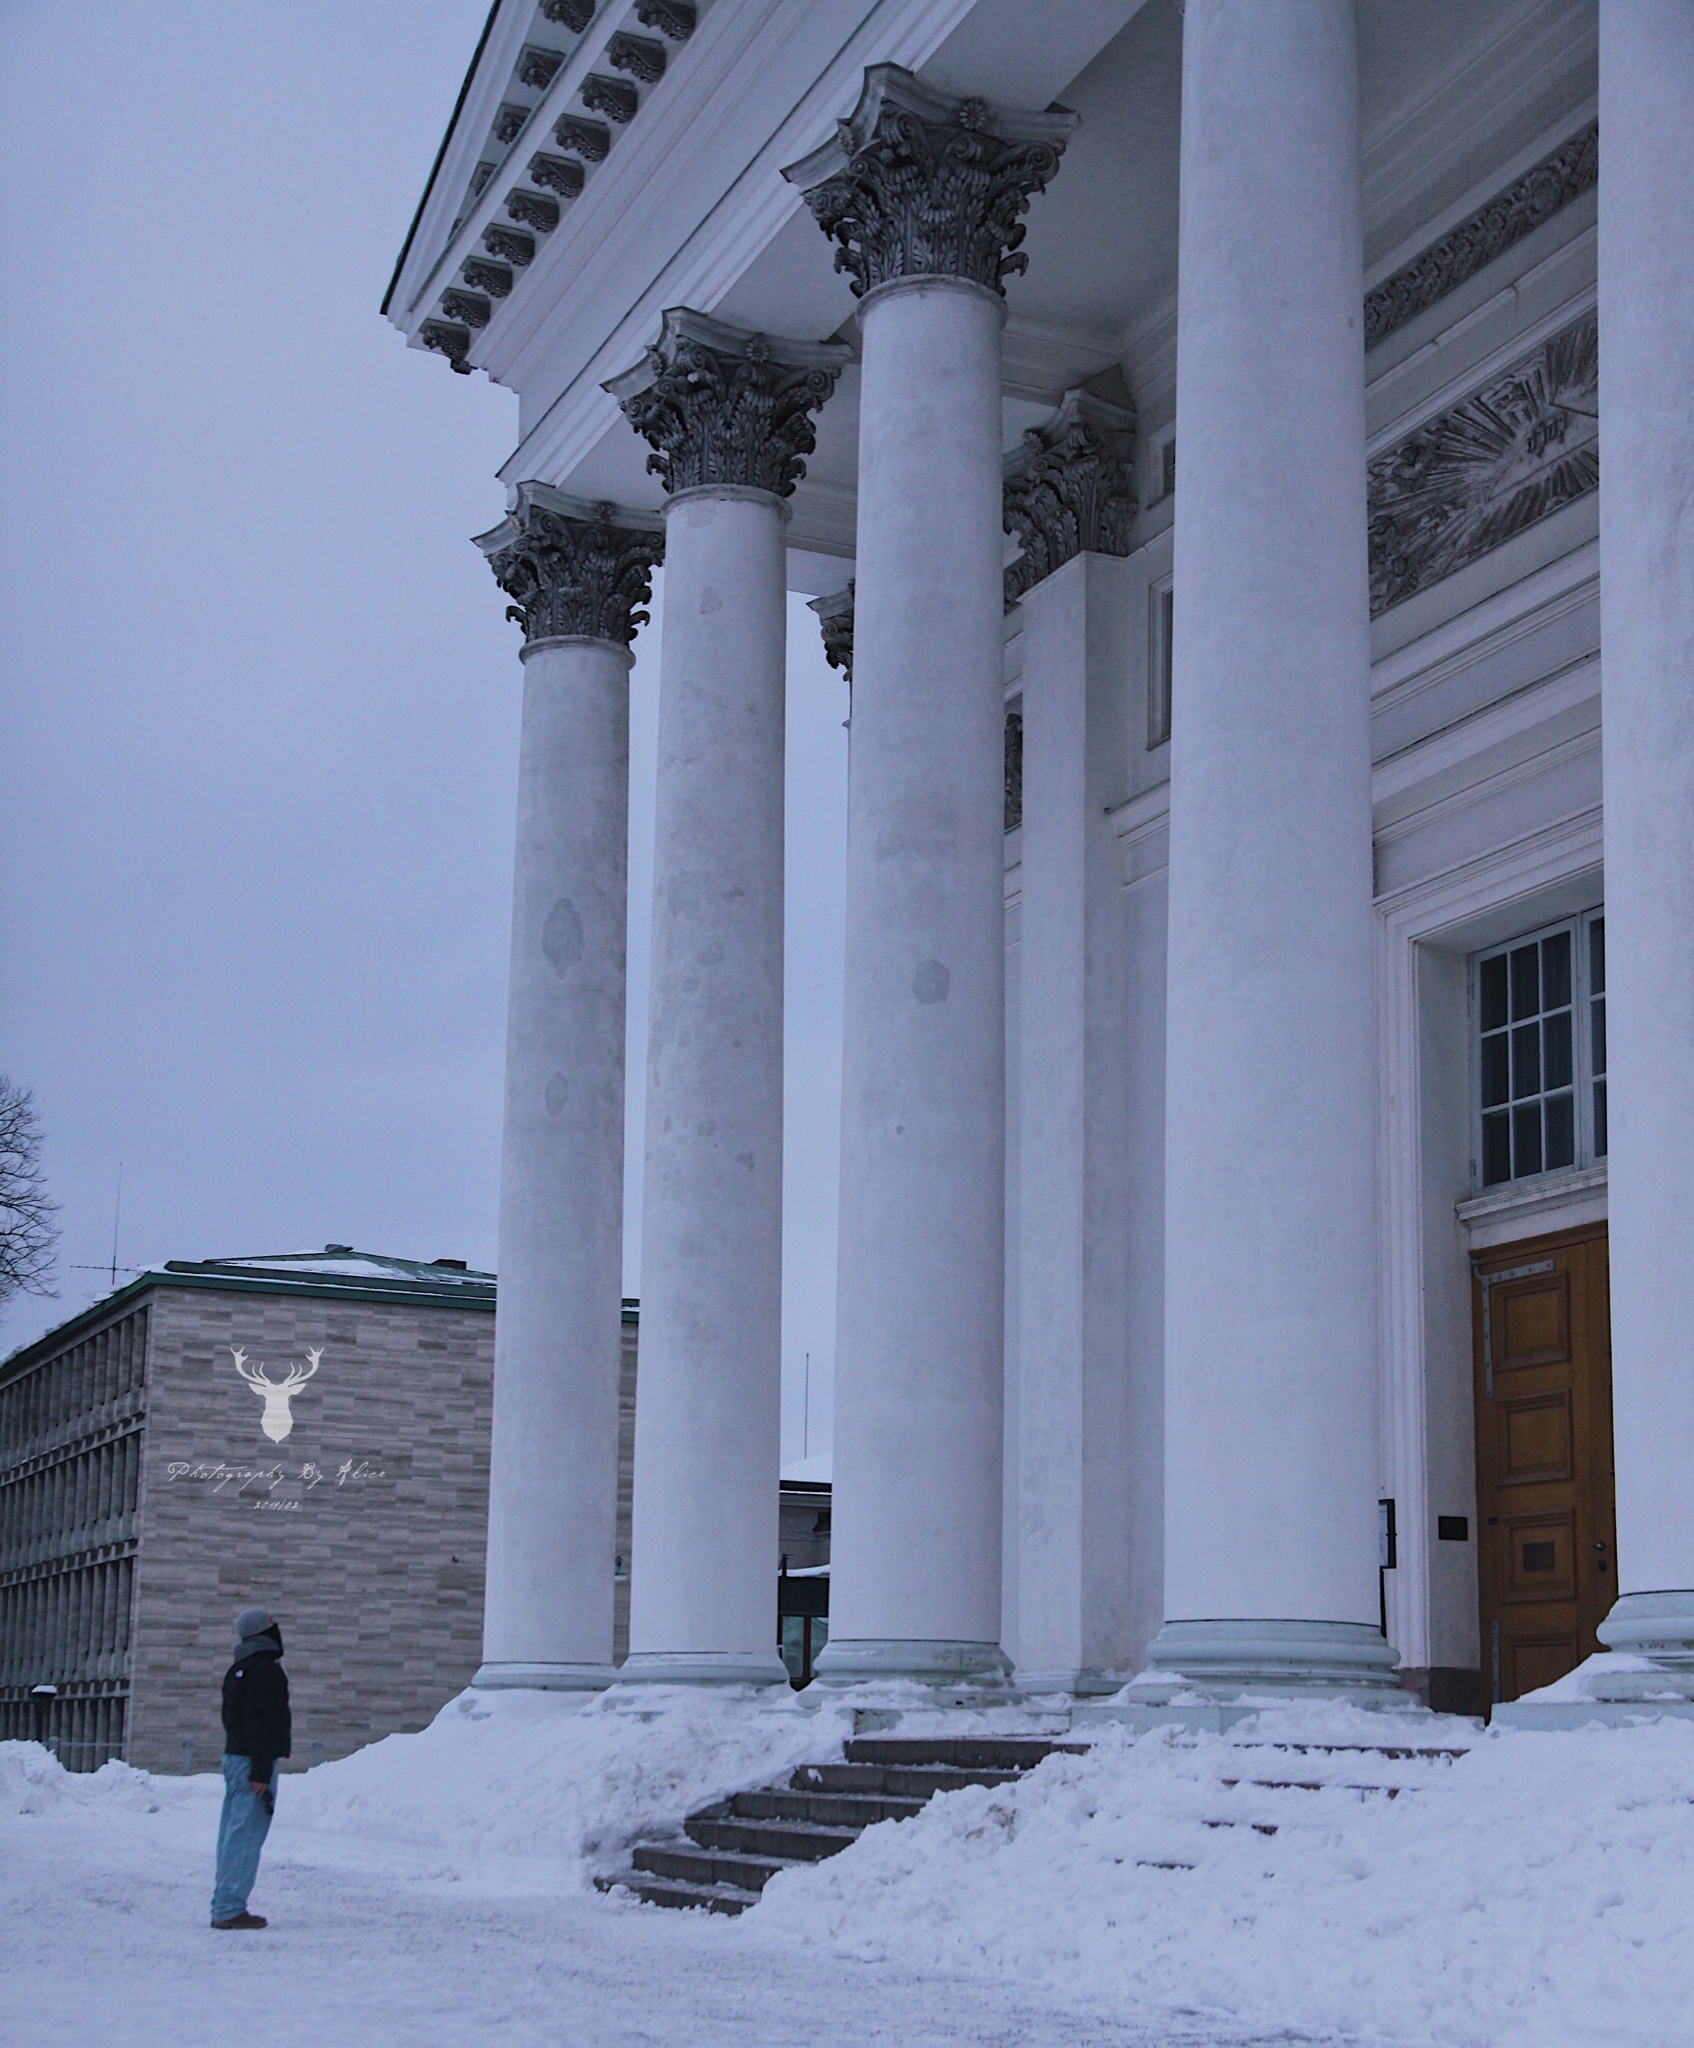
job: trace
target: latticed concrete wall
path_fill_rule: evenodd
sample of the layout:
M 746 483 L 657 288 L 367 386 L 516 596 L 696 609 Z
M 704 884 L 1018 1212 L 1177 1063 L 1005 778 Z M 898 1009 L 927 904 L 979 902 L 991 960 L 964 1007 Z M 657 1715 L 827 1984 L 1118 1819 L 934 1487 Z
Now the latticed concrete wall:
M 125 1740 L 149 1315 L 141 1304 L 29 1368 L 0 1388 L 0 1736 L 48 1740 L 69 1769 L 93 1769 L 122 1750 Z

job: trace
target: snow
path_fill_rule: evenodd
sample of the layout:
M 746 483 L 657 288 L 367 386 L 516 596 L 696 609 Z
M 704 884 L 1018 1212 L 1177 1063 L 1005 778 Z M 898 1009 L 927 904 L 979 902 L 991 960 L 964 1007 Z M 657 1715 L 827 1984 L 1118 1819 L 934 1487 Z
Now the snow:
M 0 1954 L 6 2039 L 162 2048 L 224 2041 L 232 2011 L 253 2048 L 315 2035 L 333 2048 L 552 2043 L 614 2048 L 678 2039 L 719 2044 L 1011 2048 L 1297 2042 L 1450 2048 L 1688 2048 L 1694 2006 L 1694 1725 L 1667 1720 L 1630 1728 L 1481 1735 L 1474 1723 L 1316 1707 L 1265 1712 L 1224 1737 L 1093 1728 L 1089 1755 L 1051 1757 L 1018 1785 L 948 1794 L 908 1821 L 875 1826 L 845 1855 L 776 1877 L 759 1908 L 736 1922 L 661 1911 L 593 1893 L 592 1873 L 621 1867 L 631 1837 L 672 1828 L 691 1807 L 839 1753 L 850 1703 L 809 1694 L 462 1695 L 428 1728 L 284 1781 L 254 1904 L 274 1925 L 241 1944 L 204 1926 L 220 1781 L 153 1777 L 121 1765 L 71 1778 L 33 1744 L 0 1744 Z M 882 1712 L 905 1736 L 961 1717 L 911 1714 L 889 1688 Z M 1384 1747 L 1460 1749 L 1458 1758 L 1380 1754 Z M 980 1728 L 1021 1724 L 1003 1708 L 966 1718 Z
M 1659 1681 L 1656 1686 L 1644 1684 L 1638 1693 L 1632 1690 L 1631 1698 L 1681 1703 L 1689 1699 L 1686 1689 L 1666 1680 L 1664 1669 L 1646 1657 L 1618 1651 L 1603 1651 L 1585 1660 L 1557 1681 L 1520 1696 L 1524 1702 L 1555 1704 L 1587 1704 L 1617 1698 L 1619 1678 L 1626 1675 Z
M 992 1974 L 1024 1991 L 1082 1984 L 1132 2010 L 1160 2009 L 1221 2027 L 1293 2029 L 1447 2048 L 1688 2048 L 1694 2027 L 1694 1727 L 1666 1721 L 1628 1730 L 1489 1735 L 1457 1762 L 1313 1749 L 1310 1744 L 1392 1742 L 1397 1731 L 1374 1716 L 1333 1709 L 1265 1715 L 1224 1737 L 1101 1730 L 1088 1757 L 1053 1757 L 1017 1787 L 958 1792 L 903 1825 L 872 1828 L 847 1857 L 775 1879 L 758 1911 L 768 1933 L 827 1945 L 864 1960 Z M 1398 1739 L 1426 1745 L 1450 1740 L 1433 1718 L 1403 1724 Z M 1324 1789 L 1259 1789 L 1252 1776 Z M 1405 1787 L 1396 1797 L 1348 1789 L 1363 1784 Z

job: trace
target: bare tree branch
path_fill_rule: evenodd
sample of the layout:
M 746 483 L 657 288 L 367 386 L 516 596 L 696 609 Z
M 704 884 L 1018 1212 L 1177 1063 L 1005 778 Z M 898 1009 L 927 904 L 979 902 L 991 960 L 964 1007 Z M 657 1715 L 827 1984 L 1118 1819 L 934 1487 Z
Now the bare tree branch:
M 21 1291 L 51 1297 L 56 1291 L 48 1283 L 54 1265 L 59 1232 L 56 1220 L 59 1206 L 47 1193 L 47 1177 L 41 1162 L 43 1135 L 30 1092 L 0 1073 L 0 1305 Z

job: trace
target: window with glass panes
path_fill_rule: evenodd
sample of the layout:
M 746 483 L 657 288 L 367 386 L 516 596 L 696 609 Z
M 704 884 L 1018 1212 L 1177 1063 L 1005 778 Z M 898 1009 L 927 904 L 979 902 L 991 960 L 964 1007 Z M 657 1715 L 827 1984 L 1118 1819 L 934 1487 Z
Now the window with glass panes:
M 1480 1120 L 1479 1163 L 1481 1186 L 1487 1187 L 1593 1162 L 1606 1154 L 1604 920 L 1596 911 L 1478 956 L 1475 965 Z

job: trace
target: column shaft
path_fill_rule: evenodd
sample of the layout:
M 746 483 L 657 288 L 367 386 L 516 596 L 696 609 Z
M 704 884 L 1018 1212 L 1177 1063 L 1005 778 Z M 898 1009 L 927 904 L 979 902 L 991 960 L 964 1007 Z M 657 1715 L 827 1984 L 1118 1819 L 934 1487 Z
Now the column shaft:
M 1690 1371 L 1690 1332 L 1694 1327 L 1694 770 L 1694 497 L 1688 470 L 1694 439 L 1694 175 L 1688 150 L 1694 95 L 1694 11 L 1681 0 L 1601 0 L 1601 168 L 1599 225 L 1602 433 L 1601 509 L 1610 1241 L 1620 1604 L 1600 1632 L 1615 1648 L 1661 1655 L 1694 1682 L 1694 1375 Z
M 1131 1057 L 1125 1027 L 1129 1004 L 1123 862 L 1106 811 L 1120 791 L 1126 750 L 1123 677 L 1128 669 L 1126 577 L 1122 563 L 1091 553 L 1076 556 L 1024 596 L 1020 1247 L 1019 1594 L 1018 1684 L 1031 1692 L 1113 1692 L 1128 1677 L 1131 1640 L 1130 1538 L 1135 1457 L 1129 1418 L 1133 1387 L 1129 1311 L 1129 1178 L 1135 1153 L 1127 1112 Z
M 509 1000 L 484 1661 L 478 1684 L 567 1687 L 611 1682 L 621 1295 L 629 651 L 602 638 L 538 640 L 526 649 Z
M 1353 0 L 1188 0 L 1184 32 L 1178 396 L 1181 460 L 1176 529 L 1166 1158 L 1166 1625 L 1149 1652 L 1153 1664 L 1219 1680 L 1381 1687 L 1394 1660 L 1377 1633 L 1373 959 L 1359 143 Z
M 684 490 L 668 501 L 654 885 L 630 1644 L 625 1680 L 780 1682 L 786 1675 L 776 1652 L 781 1310 L 785 592 L 785 506 L 767 490 L 712 485 Z
M 1000 302 L 988 288 L 955 279 L 903 279 L 874 293 L 864 306 L 848 871 L 831 1640 L 820 1668 L 840 1679 L 884 1673 L 941 1678 L 999 1673 L 1003 1326 L 1004 966 Z

